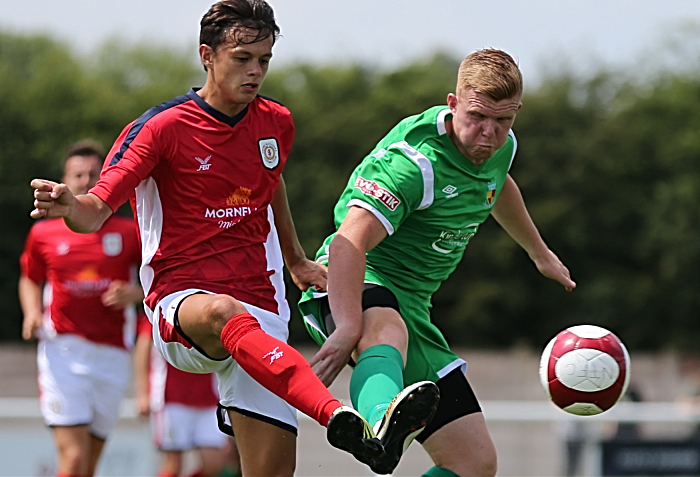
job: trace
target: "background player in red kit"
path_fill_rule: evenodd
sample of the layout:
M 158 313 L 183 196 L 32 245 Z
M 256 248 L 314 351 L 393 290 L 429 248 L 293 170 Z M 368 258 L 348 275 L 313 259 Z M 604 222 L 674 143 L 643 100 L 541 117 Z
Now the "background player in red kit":
M 132 304 L 143 299 L 143 291 L 133 280 L 140 261 L 138 241 L 133 219 L 111 215 L 99 231 L 91 234 L 78 234 L 68 229 L 62 219 L 47 219 L 36 223 L 29 232 L 21 259 L 19 294 L 23 315 L 23 339 L 39 337 L 38 356 L 39 383 L 41 411 L 47 425 L 51 427 L 58 450 L 58 475 L 88 476 L 93 474 L 106 439 L 116 424 L 120 405 L 130 378 L 129 348 L 133 345 L 135 312 Z M 84 194 L 96 183 L 104 157 L 101 146 L 91 141 L 82 141 L 70 147 L 65 159 L 63 183 L 74 194 Z
M 326 427 L 330 444 L 352 453 L 360 462 L 371 463 L 384 452 L 380 442 L 364 419 L 332 396 L 300 354 L 287 344 L 289 308 L 285 298 L 282 269 L 284 260 L 295 283 L 303 290 L 313 284 L 325 288 L 326 269 L 307 259 L 297 239 L 281 174 L 293 142 L 294 128 L 290 112 L 282 105 L 257 94 L 267 72 L 273 45 L 279 33 L 271 7 L 262 0 L 224 0 L 214 4 L 201 20 L 199 55 L 208 77 L 204 86 L 153 108 L 125 128 L 107 157 L 99 182 L 87 195 L 74 196 L 64 185 L 36 178 L 32 183 L 35 199 L 32 217 L 62 217 L 71 229 L 85 234 L 99 229 L 107 218 L 129 198 L 137 216 L 142 247 L 141 283 L 146 291 L 146 311 L 153 325 L 154 344 L 168 362 L 186 372 L 217 372 L 221 406 L 230 420 L 237 439 L 244 475 L 293 475 L 295 464 L 297 420 L 294 406 Z
M 214 373 L 198 374 L 184 372 L 167 363 L 153 347 L 152 326 L 145 316 L 140 316 L 136 341 L 133 352 L 134 386 L 137 409 L 141 417 L 150 417 L 154 444 L 161 454 L 161 462 L 157 477 L 178 477 L 181 473 L 185 451 L 196 450 L 199 458 L 199 469 L 188 477 L 217 476 L 223 469 L 228 459 L 228 437 L 220 431 L 217 425 L 216 411 L 219 400 Z

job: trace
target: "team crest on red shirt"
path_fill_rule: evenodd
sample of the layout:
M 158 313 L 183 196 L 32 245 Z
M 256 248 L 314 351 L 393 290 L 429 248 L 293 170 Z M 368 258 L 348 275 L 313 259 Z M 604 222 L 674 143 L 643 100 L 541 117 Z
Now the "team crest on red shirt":
M 102 244 L 103 252 L 108 256 L 115 256 L 119 255 L 122 251 L 123 247 L 121 234 L 117 233 L 106 233 L 102 238 Z
M 277 167 L 279 163 L 279 149 L 276 138 L 267 138 L 258 140 L 259 148 L 262 160 L 264 166 L 269 169 L 273 169 Z

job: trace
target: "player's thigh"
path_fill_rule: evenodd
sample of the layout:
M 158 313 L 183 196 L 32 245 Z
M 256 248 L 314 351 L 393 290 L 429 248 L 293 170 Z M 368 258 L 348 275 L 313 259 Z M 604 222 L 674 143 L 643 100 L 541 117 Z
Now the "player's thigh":
M 360 354 L 370 347 L 383 344 L 390 345 L 399 350 L 403 358 L 405 364 L 408 344 L 408 331 L 405 322 L 399 313 L 395 309 L 384 307 L 372 307 L 363 311 L 363 324 L 362 337 L 358 343 L 357 350 L 358 354 Z
M 197 289 L 188 289 L 172 293 L 162 298 L 152 310 L 146 309 L 147 314 L 152 324 L 154 346 L 167 362 L 181 370 L 193 373 L 207 373 L 216 372 L 228 366 L 231 360 L 227 353 L 224 359 L 214 359 L 200 348 L 194 346 L 189 336 L 184 335 L 180 327 L 179 318 L 180 305 L 188 298 L 192 296 L 197 296 L 210 293 L 205 290 Z
M 436 382 L 454 370 L 460 368 L 466 369 L 466 362 L 451 351 L 447 342 L 441 331 L 433 324 L 430 314 L 431 307 L 429 301 L 410 293 L 397 290 L 396 295 L 400 305 L 400 310 L 408 331 L 408 346 L 406 364 L 404 370 L 404 381 L 405 385 L 425 380 Z
M 241 459 L 242 474 L 252 476 L 287 477 L 293 476 L 296 464 L 296 434 L 291 431 L 261 420 L 241 414 L 235 411 L 229 411 L 229 417 L 231 421 Z
M 399 350 L 405 363 L 409 337 L 406 324 L 400 313 L 400 306 L 395 294 L 387 288 L 381 285 L 373 283 L 365 283 L 362 298 L 363 325 L 362 334 L 353 358 L 356 362 L 359 355 L 369 348 L 378 345 L 389 345 Z M 300 304 L 308 330 L 314 339 L 321 344 L 325 341 L 326 337 L 335 330 L 335 324 L 327 296 L 323 296 Z
M 487 428 L 483 413 L 479 412 L 460 417 L 456 420 L 446 424 L 436 431 L 423 442 L 423 446 L 436 465 L 449 469 L 461 476 L 474 476 L 485 477 L 495 475 L 497 466 L 496 450 Z
M 227 295 L 206 293 L 194 293 L 184 298 L 180 303 L 177 315 L 179 330 L 190 341 L 204 351 L 209 356 L 215 359 L 225 358 L 229 353 L 223 346 L 221 342 L 221 332 L 230 318 L 238 314 L 246 312 L 245 307 L 233 297 Z

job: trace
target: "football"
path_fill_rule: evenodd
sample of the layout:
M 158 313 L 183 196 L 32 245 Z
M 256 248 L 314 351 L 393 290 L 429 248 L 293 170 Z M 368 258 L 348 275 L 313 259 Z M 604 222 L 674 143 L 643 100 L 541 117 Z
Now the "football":
M 609 409 L 624 395 L 630 380 L 630 359 L 626 348 L 618 337 L 606 329 L 592 325 L 578 325 L 566 329 L 557 334 L 547 345 L 542 354 L 539 371 L 541 383 L 546 393 L 555 405 L 569 413 L 582 416 L 599 414 Z

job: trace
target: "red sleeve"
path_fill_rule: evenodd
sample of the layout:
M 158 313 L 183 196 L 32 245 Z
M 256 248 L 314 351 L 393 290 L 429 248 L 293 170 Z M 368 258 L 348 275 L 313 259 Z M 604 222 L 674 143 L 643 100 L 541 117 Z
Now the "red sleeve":
M 137 334 L 140 336 L 147 336 L 150 338 L 152 334 L 152 325 L 146 316 L 144 312 L 139 312 L 137 320 Z
M 286 160 L 290 154 L 293 143 L 295 136 L 295 128 L 291 113 L 289 113 L 286 123 L 286 127 L 283 128 L 280 140 L 281 142 L 281 154 L 284 159 L 286 165 Z
M 109 205 L 114 212 L 134 194 L 134 190 L 151 172 L 156 165 L 160 156 L 156 135 L 150 122 L 140 125 L 136 121 L 127 126 L 122 132 L 110 151 L 105 161 L 99 181 L 89 192 L 97 196 Z
M 31 228 L 26 240 L 24 250 L 20 257 L 20 261 L 21 275 L 26 277 L 38 284 L 42 284 L 46 278 L 46 261 L 40 250 L 39 244 L 36 239 L 37 229 L 36 225 Z

